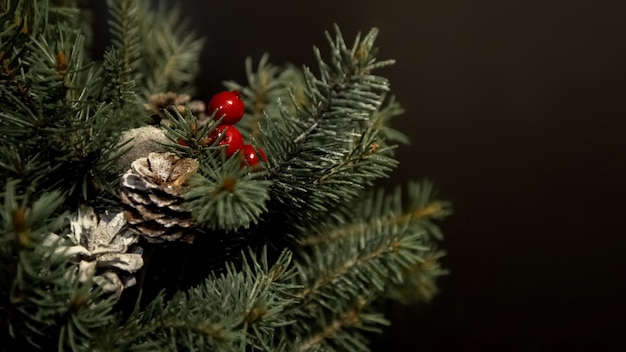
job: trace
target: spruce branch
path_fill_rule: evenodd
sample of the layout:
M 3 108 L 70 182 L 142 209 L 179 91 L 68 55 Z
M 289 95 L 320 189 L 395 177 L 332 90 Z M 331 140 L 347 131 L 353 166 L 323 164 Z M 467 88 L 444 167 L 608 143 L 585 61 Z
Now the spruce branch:
M 191 109 L 188 104 L 184 104 L 182 113 L 176 106 L 169 106 L 162 111 L 168 120 L 170 124 L 163 124 L 162 128 L 170 143 L 162 146 L 167 150 L 176 154 L 184 158 L 191 158 L 200 160 L 211 159 L 215 162 L 219 162 L 214 158 L 220 155 L 221 148 L 217 147 L 220 139 L 211 140 L 209 137 L 222 120 L 215 121 L 211 115 L 207 119 L 199 120 L 197 116 L 193 114 Z
M 403 108 L 393 95 L 386 102 L 385 106 L 380 109 L 374 119 L 375 128 L 380 130 L 380 138 L 387 143 L 396 143 L 406 145 L 411 144 L 407 135 L 390 126 L 390 121 L 394 118 L 400 116 L 405 112 Z
M 252 172 L 250 168 L 241 166 L 243 161 L 238 153 L 228 160 L 218 163 L 217 158 L 207 158 L 201 164 L 199 173 L 189 178 L 189 187 L 184 196 L 194 217 L 201 227 L 210 229 L 230 231 L 242 228 L 247 228 L 258 221 L 260 216 L 267 210 L 266 203 L 269 198 L 268 190 L 270 182 L 262 179 L 263 174 L 259 172 Z
M 187 206 L 199 226 L 206 229 L 231 231 L 239 229 L 245 229 L 258 222 L 261 215 L 267 210 L 266 203 L 269 198 L 268 188 L 271 182 L 265 179 L 265 172 L 247 167 L 243 161 L 243 157 L 239 152 L 227 159 L 224 153 L 223 147 L 218 147 L 219 139 L 211 140 L 209 136 L 221 122 L 210 118 L 202 124 L 192 113 L 190 109 L 186 108 L 184 118 L 178 109 L 168 109 L 163 111 L 171 122 L 171 126 L 164 126 L 167 137 L 172 143 L 163 147 L 183 157 L 198 159 L 200 163 L 199 172 L 189 177 L 188 186 L 184 194 Z
M 166 303 L 162 294 L 142 310 L 136 309 L 130 316 L 125 324 L 110 330 L 110 340 L 137 350 L 148 350 L 156 347 L 165 351 L 188 350 L 192 347 L 218 351 L 232 351 L 246 349 L 272 351 L 271 346 L 275 344 L 275 330 L 290 323 L 283 313 L 295 300 L 293 293 L 297 288 L 291 282 L 295 273 L 291 264 L 291 254 L 285 250 L 271 265 L 266 251 L 262 250 L 258 255 L 252 253 L 244 254 L 243 266 L 239 270 L 230 264 L 222 275 L 210 275 L 202 284 L 187 291 L 176 294 Z
M 401 270 L 415 262 L 421 260 L 421 253 L 428 249 L 423 242 L 423 232 L 406 224 L 390 226 L 384 226 L 378 223 L 377 229 L 367 229 L 361 232 L 359 236 L 340 243 L 336 242 L 322 246 L 314 247 L 311 254 L 302 253 L 303 258 L 297 264 L 306 287 L 299 293 L 300 297 L 313 300 L 321 296 L 330 297 L 354 296 L 354 290 L 372 290 L 372 285 L 381 292 L 388 280 L 402 281 Z M 335 246 L 349 246 L 353 246 L 351 250 L 346 253 Z M 341 253 L 341 256 L 328 256 L 328 253 Z
M 423 257 L 423 261 L 415 263 L 403 271 L 403 275 L 405 278 L 402 283 L 389 283 L 382 297 L 399 303 L 408 306 L 431 301 L 434 296 L 438 293 L 437 279 L 442 276 L 449 274 L 449 271 L 442 268 L 440 262 L 441 258 L 445 255 L 445 251 L 438 250 L 435 244 L 431 248 Z
M 367 297 L 367 308 L 375 311 L 375 302 L 386 299 L 394 299 L 406 304 L 428 301 L 436 292 L 435 280 L 446 273 L 437 262 L 444 253 L 436 248 L 437 231 L 432 231 L 433 220 L 439 220 L 450 213 L 448 203 L 434 199 L 435 193 L 429 181 L 419 183 L 410 183 L 404 190 L 399 187 L 390 196 L 382 189 L 368 193 L 362 198 L 346 204 L 344 210 L 333 214 L 313 229 L 308 226 L 299 225 L 295 228 L 302 234 L 293 236 L 298 244 L 296 265 L 303 288 L 297 293 L 303 302 L 291 312 L 308 326 L 317 326 L 317 333 L 312 335 L 310 329 L 297 332 L 307 348 L 319 343 L 347 343 L 336 350 L 367 350 L 366 344 L 360 343 L 356 331 L 344 332 L 345 312 L 352 312 L 346 306 Z M 370 328 L 374 329 L 387 322 L 377 319 Z M 340 336 L 348 336 L 346 342 Z
M 83 36 L 64 19 L 58 7 L 48 6 L 46 1 L 43 6 L 32 12 L 35 22 L 47 23 L 40 33 L 30 34 L 22 44 L 19 54 L 20 79 L 27 91 L 14 90 L 10 83 L 0 86 L 2 93 L 0 115 L 0 124 L 6 137 L 2 142 L 3 149 L 2 174 L 7 177 L 16 177 L 22 180 L 23 190 L 27 187 L 40 189 L 44 191 L 59 190 L 66 193 L 71 202 L 101 197 L 108 201 L 116 198 L 110 185 L 115 173 L 109 167 L 114 156 L 113 151 L 120 131 L 129 125 L 127 120 L 115 113 L 108 105 L 94 100 L 92 94 L 100 83 L 93 65 L 85 61 Z M 48 23 L 49 11 L 57 10 L 53 23 Z M 38 167 L 32 167 L 21 163 L 28 161 Z
M 0 18 L 4 29 L 0 34 L 0 58 L 2 61 L 2 70 L 0 76 L 1 83 L 6 83 L 6 90 L 10 93 L 18 95 L 24 103 L 32 108 L 32 97 L 28 87 L 28 83 L 23 76 L 23 72 L 27 72 L 28 68 L 24 69 L 19 59 L 28 54 L 28 45 L 32 37 L 41 33 L 45 18 L 46 6 L 41 12 L 35 4 L 31 1 L 22 2 L 18 1 L 12 2 L 5 0 L 2 3 L 3 14 Z
M 178 7 L 166 6 L 165 2 L 161 1 L 156 9 L 150 9 L 147 0 L 107 0 L 111 17 L 109 23 L 113 40 L 114 47 L 119 53 L 121 61 L 122 82 L 126 85 L 133 81 L 137 91 L 137 96 L 142 102 L 146 102 L 152 94 L 171 91 L 179 93 L 193 93 L 193 89 L 190 84 L 194 79 L 199 70 L 199 58 L 203 43 L 203 39 L 198 39 L 187 27 Z
M 110 18 L 108 22 L 112 38 L 112 45 L 108 47 L 104 54 L 102 66 L 105 78 L 101 99 L 112 103 L 115 108 L 119 110 L 118 114 L 132 117 L 136 124 L 143 121 L 147 114 L 141 105 L 136 90 L 143 76 L 141 70 L 144 63 L 140 33 L 140 26 L 143 18 L 149 11 L 145 1 L 119 0 L 107 0 Z
M 72 265 L 64 254 L 57 251 L 54 243 L 47 243 L 46 238 L 53 231 L 58 231 L 65 222 L 65 216 L 54 216 L 55 211 L 64 201 L 60 194 L 54 192 L 41 196 L 31 202 L 26 195 L 15 193 L 16 182 L 12 181 L 6 184 L 2 199 L 2 218 L 1 239 L 3 268 L 16 268 L 3 279 L 9 281 L 10 291 L 2 291 L 7 316 L 3 317 L 9 324 L 11 338 L 18 340 L 24 339 L 35 346 L 57 345 L 59 350 L 87 351 L 94 332 L 109 323 L 114 318 L 111 313 L 114 301 L 104 296 L 102 292 L 94 288 L 91 279 L 80 283 Z M 2 335 L 8 334 L 4 330 Z
M 369 313 L 365 311 L 372 302 L 364 298 L 360 297 L 346 310 L 342 312 L 335 318 L 329 321 L 323 319 L 318 330 L 298 344 L 296 350 L 301 352 L 310 351 L 315 347 L 324 346 L 331 350 L 348 351 L 369 351 L 367 344 L 368 340 L 360 333 L 364 331 L 380 332 L 379 325 L 389 325 L 389 322 L 379 314 Z
M 139 32 L 140 16 L 147 11 L 143 1 L 123 0 L 106 0 L 110 14 L 110 19 L 108 22 L 112 37 L 112 42 L 114 46 L 120 53 L 123 64 L 123 71 L 127 73 L 126 80 L 133 81 L 139 77 L 138 70 L 140 66 L 141 48 Z
M 425 301 L 436 292 L 435 279 L 446 272 L 437 263 L 442 254 L 435 245 L 441 235 L 435 223 L 449 213 L 448 204 L 434 199 L 431 185 L 408 185 L 406 198 L 398 191 L 390 196 L 380 191 L 362 197 L 363 191 L 396 167 L 395 144 L 407 142 L 405 136 L 389 127 L 389 121 L 404 111 L 390 93 L 388 80 L 372 72 L 394 61 L 377 61 L 376 28 L 347 45 L 338 28 L 326 35 L 331 52 L 326 59 L 318 48 L 313 48 L 319 71 L 271 65 L 266 54 L 253 69 L 251 59 L 246 59 L 247 86 L 225 81 L 226 86 L 240 91 L 248 109 L 241 125 L 250 144 L 265 149 L 269 160 L 257 169 L 243 165 L 240 153 L 228 158 L 211 134 L 220 122 L 185 105 L 195 79 L 202 42 L 181 25 L 181 14 L 162 3 L 153 11 L 146 0 L 108 0 L 112 41 L 100 63 L 89 60 L 75 1 L 0 1 L 0 125 L 4 137 L 0 145 L 0 177 L 13 178 L 1 196 L 0 259 L 0 313 L 14 333 L 2 326 L 2 337 L 44 348 L 99 351 L 207 350 L 228 351 L 366 351 L 368 347 L 362 331 L 376 331 L 387 322 L 378 312 L 377 302 L 387 299 Z M 198 242 L 165 245 L 160 253 L 170 256 L 161 267 L 152 265 L 154 278 L 144 271 L 143 288 L 157 290 L 164 286 L 184 290 L 159 294 L 146 306 L 138 299 L 134 311 L 119 316 L 119 307 L 90 280 L 80 281 L 75 268 L 62 253 L 69 245 L 52 233 L 64 226 L 65 211 L 84 203 L 108 202 L 106 208 L 120 206 L 115 189 L 121 172 L 113 166 L 123 148 L 118 141 L 121 132 L 138 125 L 149 113 L 165 115 L 163 125 L 153 128 L 165 133 L 169 141 L 159 140 L 164 148 L 199 165 L 170 180 L 172 168 L 155 165 L 168 157 L 142 158 L 130 171 L 125 196 L 161 202 L 166 205 L 130 213 L 135 204 L 127 204 L 126 215 L 187 217 L 157 224 L 158 232 L 175 224 L 190 226 Z M 148 188 L 157 169 L 168 175 L 166 182 L 182 190 L 173 200 Z M 171 248 L 201 257 L 183 258 L 184 265 L 175 266 Z M 155 106 L 154 95 L 175 103 Z M 171 266 L 197 269 L 183 274 Z M 140 192 L 130 186 L 147 188 Z
M 205 40 L 197 37 L 194 32 L 189 29 L 188 23 L 181 14 L 179 8 L 166 5 L 165 1 L 160 1 L 157 8 L 146 12 L 147 5 L 143 5 L 139 25 L 139 36 L 142 42 L 141 52 L 143 63 L 136 85 L 142 89 L 137 93 L 142 100 L 147 101 L 152 94 L 170 91 L 180 93 L 194 94 L 194 89 L 191 84 L 200 70 L 199 58 Z
M 262 126 L 260 144 L 274 157 L 269 177 L 273 182 L 270 191 L 274 201 L 287 209 L 298 210 L 286 216 L 292 222 L 301 221 L 315 213 L 322 214 L 332 209 L 343 201 L 357 196 L 361 190 L 375 180 L 385 176 L 397 165 L 392 156 L 393 146 L 387 146 L 380 136 L 380 131 L 384 123 L 383 118 L 390 115 L 379 113 L 389 89 L 387 80 L 371 74 L 372 70 L 393 63 L 389 61 L 379 62 L 372 56 L 376 51 L 373 45 L 377 30 L 372 30 L 361 41 L 358 37 L 351 49 L 347 47 L 337 27 L 334 39 L 327 33 L 331 50 L 331 61 L 328 65 L 322 58 L 319 49 L 315 49 L 321 77 L 317 78 L 305 67 L 303 74 L 308 104 L 300 104 L 293 91 L 289 95 L 290 107 L 281 100 L 277 100 L 278 114 L 267 116 Z
M 370 307 L 372 303 L 383 296 L 387 286 L 392 283 L 402 284 L 406 279 L 405 271 L 414 263 L 421 261 L 423 253 L 429 249 L 420 230 L 404 224 L 404 226 L 381 226 L 375 231 L 364 231 L 357 237 L 315 246 L 305 253 L 299 253 L 299 260 L 295 263 L 299 273 L 298 280 L 305 286 L 297 293 L 303 302 L 290 311 L 303 325 L 292 332 L 303 342 L 302 351 L 321 343 L 327 345 L 330 350 L 343 351 L 368 351 L 366 341 L 357 330 L 375 331 L 389 323 L 378 314 L 360 314 L 362 310 Z M 355 309 L 354 302 L 358 303 Z
M 245 61 L 245 69 L 247 80 L 247 85 L 242 85 L 234 81 L 226 81 L 222 83 L 230 91 L 236 90 L 240 92 L 246 107 L 246 113 L 243 118 L 238 124 L 239 128 L 253 140 L 259 140 L 261 133 L 261 125 L 264 121 L 266 115 L 281 115 L 276 102 L 280 99 L 288 101 L 293 94 L 294 100 L 294 106 L 298 107 L 309 104 L 305 91 L 303 71 L 290 63 L 281 68 L 269 62 L 269 54 L 265 53 L 259 60 L 256 69 L 253 68 L 252 57 L 247 57 Z M 290 114 L 296 114 L 295 109 L 291 109 Z
M 298 237 L 297 242 L 299 246 L 314 246 L 359 235 L 366 228 L 380 226 L 394 226 L 406 223 L 413 223 L 422 226 L 436 238 L 441 240 L 441 233 L 432 221 L 438 221 L 451 214 L 450 203 L 436 199 L 436 193 L 431 182 L 426 180 L 421 182 L 412 182 L 403 188 L 399 187 L 390 195 L 383 189 L 371 192 L 349 206 L 344 214 L 337 214 L 334 219 L 328 222 L 315 233 L 308 233 Z M 306 233 L 308 229 L 300 227 L 301 233 Z
M 123 109 L 130 106 L 126 113 L 131 116 L 134 112 L 138 116 L 143 115 L 139 112 L 141 108 L 135 92 L 136 81 L 129 79 L 132 72 L 126 69 L 122 52 L 118 49 L 110 47 L 104 53 L 102 66 L 104 78 L 101 99 L 111 102 L 117 109 Z

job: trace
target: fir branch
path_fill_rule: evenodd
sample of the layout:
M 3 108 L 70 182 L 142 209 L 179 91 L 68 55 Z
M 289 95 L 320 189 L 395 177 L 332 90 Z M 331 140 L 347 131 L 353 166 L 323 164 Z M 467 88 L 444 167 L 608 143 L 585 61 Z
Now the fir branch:
M 4 30 L 0 34 L 0 58 L 2 62 L 0 74 L 0 81 L 4 83 L 8 83 L 5 89 L 11 94 L 16 94 L 20 96 L 22 101 L 30 106 L 32 103 L 32 98 L 27 83 L 20 74 L 29 68 L 24 69 L 18 59 L 29 52 L 27 46 L 33 36 L 40 33 L 40 30 L 45 19 L 45 7 L 41 13 L 32 1 L 21 2 L 17 1 L 7 3 L 5 0 L 2 5 L 3 12 L 0 21 L 3 25 Z M 4 100 L 0 95 L 0 101 Z
M 363 289 L 367 283 L 374 286 L 381 291 L 388 279 L 403 280 L 397 274 L 405 267 L 420 259 L 420 252 L 428 248 L 423 246 L 421 232 L 406 226 L 401 226 L 386 227 L 373 233 L 366 231 L 361 232 L 361 236 L 348 242 L 354 249 L 345 254 L 333 245 L 346 246 L 347 243 L 331 244 L 314 248 L 311 255 L 303 254 L 303 260 L 299 263 L 298 267 L 303 278 L 314 278 L 314 280 L 308 279 L 304 289 L 299 293 L 300 297 L 310 299 L 310 295 L 326 295 L 338 296 L 355 289 Z M 342 282 L 352 282 L 352 287 L 340 287 Z M 328 252 L 342 253 L 342 256 L 329 256 Z M 362 274 L 366 273 L 374 274 L 370 277 Z M 359 246 L 357 240 L 363 243 Z M 316 274 L 310 274 L 317 270 Z
M 248 227 L 252 224 L 257 223 L 261 214 L 267 210 L 265 203 L 269 198 L 268 188 L 271 182 L 260 178 L 264 175 L 259 172 L 252 172 L 246 167 L 242 167 L 242 158 L 237 154 L 219 165 L 216 159 L 208 158 L 200 165 L 200 172 L 189 179 L 189 188 L 184 195 L 192 214 L 201 227 L 215 230 L 219 229 L 229 231 Z
M 164 126 L 166 136 L 172 143 L 163 147 L 183 157 L 198 159 L 200 163 L 199 173 L 190 176 L 188 180 L 188 187 L 184 194 L 187 206 L 199 226 L 206 229 L 231 231 L 239 229 L 246 229 L 257 223 L 260 217 L 267 209 L 265 204 L 269 198 L 268 189 L 271 181 L 264 180 L 265 173 L 245 166 L 242 155 L 237 153 L 226 160 L 223 146 L 217 147 L 221 139 L 211 140 L 208 137 L 221 122 L 209 119 L 208 123 L 200 124 L 188 107 L 185 111 L 185 117 L 176 109 L 168 109 L 163 111 L 171 122 L 171 126 Z
M 436 227 L 431 221 L 440 219 L 450 213 L 448 204 L 435 199 L 435 193 L 429 181 L 412 183 L 404 190 L 407 196 L 404 200 L 402 189 L 398 187 L 394 193 L 387 195 L 382 188 L 346 205 L 345 211 L 336 214 L 316 226 L 316 230 L 308 236 L 294 236 L 303 247 L 298 249 L 299 259 L 296 264 L 304 287 L 298 294 L 303 300 L 302 305 L 292 311 L 308 325 L 324 323 L 329 316 L 336 325 L 341 319 L 341 313 L 336 308 L 368 293 L 372 303 L 381 299 L 394 299 L 406 304 L 429 301 L 436 292 L 436 280 L 447 273 L 437 262 L 444 252 L 437 250 L 434 240 L 439 233 L 431 228 Z M 321 324 L 320 333 L 335 331 L 332 325 Z M 311 227 L 299 226 L 299 231 L 306 233 Z M 345 350 L 352 350 L 358 347 L 352 346 Z M 302 332 L 309 339 L 317 340 Z
M 323 321 L 320 328 L 297 345 L 296 350 L 302 352 L 309 351 L 318 346 L 328 346 L 331 350 L 352 351 L 369 351 L 367 344 L 367 340 L 360 334 L 358 330 L 380 332 L 379 325 L 389 325 L 389 322 L 379 314 L 369 314 L 364 311 L 372 303 L 365 298 L 359 297 L 356 301 L 350 308 L 340 313 L 337 317 L 330 321 Z
M 409 139 L 407 135 L 395 129 L 390 126 L 390 121 L 394 118 L 404 114 L 404 110 L 400 103 L 396 101 L 395 97 L 391 96 L 384 107 L 379 110 L 374 118 L 375 128 L 380 130 L 379 131 L 380 138 L 388 143 L 395 143 L 407 145 L 410 143 Z
M 188 27 L 188 22 L 181 16 L 179 7 L 167 6 L 165 2 L 161 1 L 156 9 L 146 12 L 147 5 L 142 8 L 139 26 L 139 33 L 142 43 L 141 55 L 143 64 L 140 68 L 140 73 L 137 80 L 138 86 L 142 89 L 138 93 L 139 97 L 145 101 L 153 94 L 171 91 L 179 93 L 194 94 L 194 88 L 189 82 L 193 82 L 200 69 L 199 59 L 204 42 L 203 38 L 198 38 Z
M 85 63 L 83 36 L 62 20 L 63 16 L 57 15 L 54 24 L 48 24 L 44 33 L 31 35 L 23 46 L 20 61 L 21 81 L 25 82 L 28 91 L 26 97 L 7 86 L 0 87 L 4 94 L 0 106 L 1 125 L 7 137 L 3 141 L 4 157 L 0 161 L 3 176 L 21 178 L 23 187 L 34 187 L 43 191 L 58 190 L 65 192 L 72 201 L 93 199 L 103 195 L 105 199 L 115 199 L 110 186 L 113 172 L 110 158 L 120 130 L 129 125 L 124 116 L 115 115 L 107 105 L 94 101 L 92 93 L 100 83 L 92 65 Z M 38 16 L 46 18 L 48 6 L 44 6 Z M 20 163 L 30 160 L 34 167 Z
M 422 261 L 422 255 L 430 249 L 422 230 L 408 224 L 389 226 L 380 225 L 375 228 L 362 231 L 360 235 L 333 242 L 320 244 L 301 254 L 296 266 L 304 288 L 298 292 L 298 297 L 302 299 L 302 303 L 290 312 L 302 322 L 306 328 L 298 329 L 293 333 L 307 343 L 303 346 L 308 348 L 321 342 L 339 345 L 330 350 L 347 351 L 368 351 L 367 346 L 362 336 L 356 331 L 350 330 L 349 318 L 361 317 L 359 313 L 343 308 L 356 302 L 362 302 L 363 307 L 367 306 L 384 295 L 387 286 L 392 283 L 399 285 L 407 281 L 406 272 L 414 263 Z M 356 327 L 376 332 L 379 325 L 387 323 L 379 314 L 363 316 Z M 362 321 L 369 324 L 360 325 Z M 362 297 L 368 297 L 364 302 Z M 312 331 L 311 327 L 318 327 Z
M 279 101 L 280 116 L 266 116 L 266 126 L 261 143 L 274 158 L 270 171 L 270 178 L 273 182 L 271 192 L 273 199 L 287 209 L 298 210 L 297 214 L 288 212 L 287 217 L 292 222 L 300 221 L 316 212 L 321 215 L 343 202 L 357 196 L 362 189 L 377 179 L 383 177 L 397 165 L 392 156 L 393 147 L 387 146 L 380 137 L 380 129 L 384 126 L 383 117 L 388 115 L 379 113 L 389 87 L 386 79 L 370 74 L 373 69 L 389 64 L 391 61 L 378 62 L 372 55 L 376 51 L 372 45 L 377 31 L 373 30 L 361 41 L 357 38 L 352 50 L 346 46 L 338 29 L 334 40 L 328 35 L 331 48 L 331 63 L 327 64 L 321 57 L 319 50 L 315 49 L 320 69 L 320 78 L 316 78 L 307 68 L 304 72 L 305 84 L 310 105 L 297 105 L 295 95 L 291 93 L 291 103 L 297 112 L 296 117 L 291 116 L 289 109 Z
M 431 301 L 438 292 L 437 278 L 449 274 L 449 271 L 442 268 L 439 260 L 445 255 L 444 251 L 439 250 L 433 245 L 432 249 L 427 252 L 423 257 L 423 261 L 415 263 L 404 270 L 403 275 L 405 278 L 402 283 L 389 283 L 383 295 L 386 298 L 407 306 Z
M 140 45 L 139 26 L 140 20 L 139 16 L 146 12 L 143 1 L 123 0 L 107 0 L 107 4 L 109 9 L 111 19 L 108 22 L 112 37 L 113 46 L 120 52 L 122 59 L 124 72 L 128 73 L 127 81 L 133 81 L 139 76 L 137 71 L 140 66 L 141 49 Z
M 434 235 L 425 224 L 432 220 L 441 218 L 449 213 L 446 203 L 434 199 L 434 193 L 429 182 L 411 184 L 406 189 L 407 199 L 403 200 L 400 187 L 390 196 L 381 189 L 346 205 L 345 211 L 335 214 L 322 223 L 315 226 L 316 230 L 309 236 L 293 236 L 305 246 L 298 249 L 299 260 L 295 263 L 304 288 L 297 293 L 303 303 L 293 310 L 293 314 L 303 320 L 307 326 L 321 324 L 319 333 L 334 331 L 331 324 L 341 321 L 342 306 L 366 295 L 371 303 L 383 298 L 394 298 L 406 303 L 427 301 L 436 293 L 435 280 L 446 272 L 439 267 L 438 260 L 444 253 L 437 250 L 433 241 Z M 304 331 L 297 336 L 307 336 L 308 341 L 319 341 Z M 298 226 L 299 230 L 305 233 L 312 230 L 306 226 Z M 361 349 L 361 345 L 355 345 L 346 350 Z
M 40 105 L 51 107 L 56 103 L 66 108 L 78 99 L 86 85 L 90 83 L 84 81 L 85 73 L 91 69 L 84 61 L 84 53 L 83 36 L 75 30 L 67 29 L 60 23 L 54 30 L 56 36 L 43 35 L 33 38 L 30 45 L 33 55 L 27 56 L 24 61 L 30 69 L 29 74 L 29 84 L 31 91 L 37 93 L 36 101 Z M 43 116 L 49 121 L 54 121 L 54 117 Z M 46 113 L 50 113 L 49 109 Z
M 121 110 L 129 107 L 127 114 L 132 117 L 132 110 L 144 109 L 139 104 L 135 91 L 136 86 L 135 81 L 129 79 L 132 73 L 130 70 L 126 70 L 121 50 L 111 47 L 104 52 L 102 68 L 104 76 L 104 85 L 101 97 L 102 100 L 111 102 L 115 107 Z M 139 113 L 135 115 L 142 116 Z
M 285 310 L 294 303 L 293 292 L 297 287 L 290 283 L 295 273 L 290 263 L 292 255 L 285 250 L 271 266 L 264 249 L 258 256 L 251 253 L 246 256 L 241 269 L 237 270 L 232 266 L 228 266 L 226 272 L 220 276 L 212 275 L 197 287 L 192 288 L 185 293 L 177 293 L 165 304 L 162 295 L 152 302 L 144 310 L 135 310 L 128 319 L 126 324 L 111 330 L 110 340 L 139 350 L 157 347 L 161 350 L 192 350 L 197 347 L 205 350 L 228 351 L 241 350 L 246 346 L 255 350 L 269 350 L 274 343 L 276 329 L 290 323 L 283 314 Z
M 216 121 L 210 118 L 201 122 L 192 112 L 188 105 L 186 105 L 183 113 L 176 108 L 172 106 L 163 110 L 164 114 L 170 123 L 162 126 L 166 136 L 171 143 L 163 146 L 166 150 L 174 153 L 183 158 L 191 158 L 201 160 L 210 159 L 214 162 L 218 162 L 214 157 L 219 156 L 222 148 L 218 147 L 219 139 L 211 140 L 209 136 L 221 122 L 221 119 Z
M 407 200 L 405 205 L 395 202 L 393 208 L 396 213 L 401 214 L 403 209 L 409 209 L 408 214 L 399 215 L 401 220 L 413 218 L 418 220 L 417 225 L 421 226 L 428 234 L 436 240 L 443 240 L 443 235 L 439 228 L 435 223 L 442 220 L 453 213 L 450 202 L 437 199 L 437 192 L 432 182 L 428 180 L 420 182 L 412 182 L 408 184 L 406 188 Z M 399 195 L 402 191 L 399 186 L 395 192 Z
M 248 56 L 245 61 L 245 70 L 248 84 L 244 86 L 234 81 L 226 81 L 222 83 L 230 91 L 236 90 L 240 92 L 246 107 L 246 113 L 238 125 L 241 131 L 256 141 L 260 139 L 261 131 L 261 125 L 264 121 L 266 115 L 281 115 L 276 103 L 279 99 L 288 100 L 292 94 L 294 98 L 294 107 L 300 107 L 311 104 L 306 96 L 304 84 L 304 77 L 302 71 L 293 65 L 288 64 L 284 67 L 275 66 L 269 62 L 269 56 L 266 52 L 259 60 L 255 70 L 252 66 L 252 59 Z M 296 110 L 291 108 L 290 113 L 295 114 Z
M 150 9 L 146 0 L 133 1 L 127 0 L 108 0 L 110 12 L 112 18 L 109 22 L 114 46 L 121 54 L 123 66 L 123 71 L 128 73 L 126 81 L 134 81 L 138 90 L 138 97 L 143 101 L 147 101 L 152 94 L 170 91 L 175 91 L 179 93 L 191 93 L 192 89 L 189 84 L 195 77 L 199 69 L 199 57 L 204 40 L 196 38 L 188 29 L 180 14 L 178 7 L 167 7 L 164 2 L 160 2 L 157 9 Z
M 3 268 L 14 267 L 15 271 L 10 274 L 9 296 L 3 289 L 3 304 L 9 316 L 3 317 L 9 323 L 11 338 L 8 343 L 24 340 L 35 346 L 58 346 L 58 350 L 88 351 L 93 332 L 109 323 L 113 318 L 111 312 L 114 301 L 104 296 L 102 291 L 94 288 L 91 281 L 79 282 L 75 267 L 64 254 L 56 251 L 55 243 L 46 243 L 46 237 L 53 231 L 60 229 L 65 222 L 65 216 L 52 216 L 64 200 L 58 192 L 46 194 L 28 204 L 28 196 L 15 194 L 15 182 L 8 182 L 2 196 L 3 204 L 1 214 L 2 219 L 1 238 Z
M 441 233 L 432 221 L 440 220 L 449 215 L 451 211 L 449 203 L 435 198 L 436 194 L 430 181 L 426 181 L 409 183 L 405 190 L 408 200 L 403 205 L 402 190 L 399 186 L 393 194 L 387 195 L 382 188 L 376 192 L 372 192 L 348 207 L 346 214 L 339 214 L 331 221 L 327 222 L 325 232 L 321 226 L 317 232 L 298 236 L 297 243 L 301 246 L 314 246 L 359 235 L 367 228 L 373 228 L 379 226 L 394 226 L 409 223 L 416 223 L 423 226 L 437 238 L 441 240 Z M 300 227 L 301 232 L 306 233 L 307 229 Z
M 112 37 L 112 46 L 108 47 L 104 54 L 104 61 L 102 66 L 105 76 L 104 85 L 100 99 L 111 103 L 119 110 L 118 114 L 134 117 L 133 124 L 135 127 L 147 117 L 147 113 L 141 104 L 136 92 L 137 87 L 143 76 L 141 70 L 145 63 L 142 52 L 143 48 L 140 33 L 140 27 L 142 19 L 149 12 L 145 1 L 119 0 L 107 0 L 110 16 L 108 23 Z

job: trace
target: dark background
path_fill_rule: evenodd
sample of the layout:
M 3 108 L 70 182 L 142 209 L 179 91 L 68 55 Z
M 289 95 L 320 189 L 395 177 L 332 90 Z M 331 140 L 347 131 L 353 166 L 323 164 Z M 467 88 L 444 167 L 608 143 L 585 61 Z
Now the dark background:
M 435 182 L 442 198 L 452 201 L 455 213 L 442 224 L 448 256 L 442 261 L 452 274 L 441 280 L 441 293 L 431 305 L 410 311 L 399 309 L 389 312 L 395 324 L 376 348 L 382 351 L 626 351 L 626 269 L 624 183 L 626 172 L 626 101 L 626 1 L 475 0 L 300 1 L 221 1 L 181 1 L 184 12 L 200 36 L 207 38 L 199 87 L 203 99 L 222 89 L 221 81 L 231 79 L 244 82 L 244 57 L 258 58 L 268 51 L 274 63 L 313 64 L 312 45 L 327 49 L 323 33 L 337 23 L 348 40 L 375 25 L 379 30 L 380 59 L 394 58 L 397 64 L 378 73 L 391 79 L 392 89 L 407 112 L 393 124 L 411 137 L 412 145 L 399 150 L 400 168 L 390 177 L 389 185 L 426 177 Z

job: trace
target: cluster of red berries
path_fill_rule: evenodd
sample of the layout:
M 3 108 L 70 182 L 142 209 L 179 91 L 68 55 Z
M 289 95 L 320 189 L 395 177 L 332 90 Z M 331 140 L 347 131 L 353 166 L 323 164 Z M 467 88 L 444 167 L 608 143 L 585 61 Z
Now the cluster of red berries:
M 242 119 L 245 110 L 243 102 L 240 98 L 239 91 L 224 91 L 214 95 L 208 103 L 207 112 L 213 115 L 215 120 L 221 122 L 209 135 L 206 139 L 202 141 L 202 145 L 211 145 L 214 141 L 219 140 L 217 146 L 225 146 L 225 153 L 227 158 L 232 157 L 236 152 L 240 151 L 243 156 L 242 166 L 247 165 L 256 169 L 260 160 L 267 161 L 264 151 L 259 147 L 255 148 L 250 144 L 244 144 L 243 136 L 240 132 L 234 125 Z

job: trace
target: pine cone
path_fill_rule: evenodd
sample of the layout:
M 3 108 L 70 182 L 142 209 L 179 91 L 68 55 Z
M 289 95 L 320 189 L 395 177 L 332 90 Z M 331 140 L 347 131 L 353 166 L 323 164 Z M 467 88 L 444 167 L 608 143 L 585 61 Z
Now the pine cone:
M 131 164 L 131 168 L 122 176 L 121 185 L 121 200 L 125 207 L 125 217 L 129 224 L 131 231 L 143 236 L 147 241 L 154 243 L 178 240 L 189 243 L 193 242 L 194 236 L 191 227 L 193 227 L 193 220 L 190 212 L 183 207 L 182 189 L 187 175 L 198 170 L 198 161 L 189 158 L 181 159 L 173 153 L 161 153 L 153 152 L 146 157 L 137 159 Z
M 167 116 L 163 111 L 174 106 L 178 111 L 180 113 L 184 115 L 186 111 L 185 104 L 189 107 L 191 113 L 201 120 L 205 117 L 205 103 L 199 100 L 191 100 L 191 97 L 187 94 L 179 94 L 172 92 L 165 93 L 160 93 L 151 95 L 145 107 L 150 113 L 154 124 L 159 124 L 163 123 L 167 124 Z
M 133 275 L 143 266 L 142 249 L 136 246 L 138 238 L 135 234 L 129 232 L 125 226 L 126 222 L 122 213 L 113 213 L 105 212 L 99 220 L 92 207 L 81 206 L 77 212 L 70 217 L 71 231 L 68 235 L 60 236 L 52 233 L 47 236 L 44 244 L 56 246 L 55 252 L 64 254 L 74 259 L 78 264 L 78 273 L 79 281 L 83 282 L 92 277 L 94 281 L 105 291 L 119 297 L 124 289 L 136 284 L 136 280 Z

